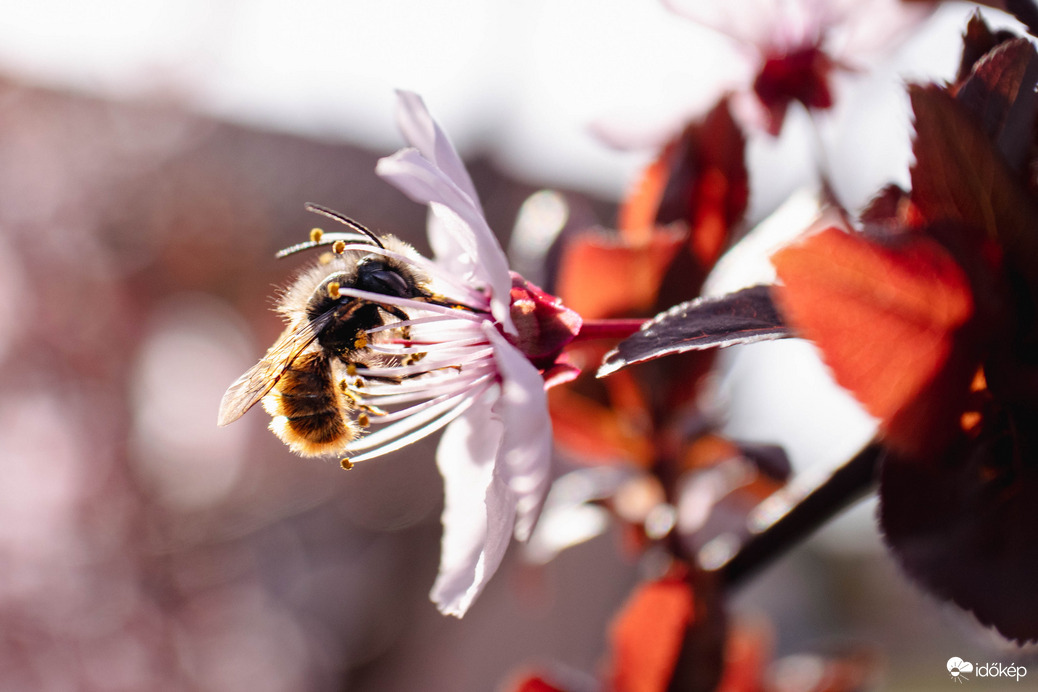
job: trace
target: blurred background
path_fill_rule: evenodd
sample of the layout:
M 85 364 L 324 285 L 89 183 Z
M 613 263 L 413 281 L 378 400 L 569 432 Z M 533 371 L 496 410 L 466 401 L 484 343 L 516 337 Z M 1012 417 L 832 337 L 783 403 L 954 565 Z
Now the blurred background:
M 591 135 L 594 129 L 625 133 L 630 142 L 645 142 L 709 106 L 739 75 L 730 43 L 647 0 L 337 1 L 151 0 L 41 1 L 0 6 L 0 690 L 493 690 L 521 667 L 549 660 L 594 673 L 605 651 L 605 627 L 640 573 L 612 533 L 570 550 L 544 567 L 529 566 L 516 549 L 464 621 L 440 616 L 427 597 L 438 565 L 441 493 L 430 441 L 345 473 L 333 463 L 294 458 L 265 428 L 267 416 L 255 411 L 226 429 L 214 425 L 223 389 L 259 358 L 281 329 L 270 298 L 306 259 L 273 260 L 276 250 L 304 239 L 316 220 L 301 208 L 307 200 L 325 204 L 424 248 L 424 211 L 374 176 L 375 161 L 402 145 L 393 120 L 394 88 L 417 90 L 466 157 L 491 223 L 506 245 L 530 195 L 543 188 L 559 190 L 553 226 L 613 225 L 616 204 L 653 152 L 650 147 L 618 151 Z M 887 690 L 944 689 L 947 658 L 1023 660 L 1021 655 L 907 584 L 884 551 L 867 502 L 766 572 L 733 599 L 735 616 L 770 620 L 777 655 L 820 652 L 859 642 L 880 653 Z M 840 104 L 816 131 L 798 111 L 781 139 L 751 136 L 752 216 L 761 219 L 800 186 L 813 184 L 817 152 L 827 157 L 838 192 L 853 208 L 887 180 L 906 181 L 909 146 L 903 81 L 952 77 L 968 6 L 950 4 L 875 70 L 840 83 Z M 832 387 L 808 346 L 784 341 L 729 353 L 721 386 L 730 430 L 745 439 L 785 443 L 799 471 L 838 463 L 870 437 L 870 422 Z

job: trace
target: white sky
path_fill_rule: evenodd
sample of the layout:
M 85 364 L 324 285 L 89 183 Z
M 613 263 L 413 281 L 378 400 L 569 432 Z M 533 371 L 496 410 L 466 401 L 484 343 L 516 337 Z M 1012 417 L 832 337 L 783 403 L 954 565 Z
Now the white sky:
M 0 70 L 38 82 L 120 97 L 170 99 L 230 120 L 359 143 L 388 153 L 401 144 L 392 119 L 395 87 L 418 90 L 463 152 L 480 146 L 490 149 L 497 160 L 525 179 L 619 196 L 648 155 L 617 153 L 594 139 L 587 130 L 593 122 L 630 125 L 647 132 L 675 122 L 684 113 L 705 107 L 716 94 L 717 83 L 737 75 L 738 61 L 722 38 L 664 10 L 658 0 L 438 0 L 298 0 L 292 3 L 267 0 L 36 0 L 0 0 Z M 931 57 L 947 72 L 946 47 L 913 54 L 913 68 L 927 73 Z M 946 45 L 955 45 L 965 10 L 960 8 L 941 31 Z
M 587 123 L 624 111 L 678 114 L 694 95 L 687 66 L 707 59 L 717 38 L 669 14 L 652 0 L 444 0 L 300 0 L 291 3 L 268 0 L 37 0 L 30 2 L 3 1 L 0 11 L 0 69 L 47 83 L 118 96 L 182 99 L 202 111 L 253 124 L 350 140 L 390 152 L 400 144 L 392 119 L 395 87 L 421 92 L 435 115 L 463 150 L 490 140 L 502 156 L 533 176 L 539 168 L 524 161 L 541 156 L 553 160 L 549 181 L 618 193 L 641 157 L 620 156 L 587 135 Z

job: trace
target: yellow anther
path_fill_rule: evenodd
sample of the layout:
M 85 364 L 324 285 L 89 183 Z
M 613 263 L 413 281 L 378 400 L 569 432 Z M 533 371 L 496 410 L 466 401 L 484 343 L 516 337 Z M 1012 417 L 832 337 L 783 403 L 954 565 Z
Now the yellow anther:
M 342 458 L 340 462 L 341 468 L 345 470 L 350 470 L 355 466 L 349 458 Z
M 363 335 L 359 337 L 354 341 L 354 349 L 361 349 L 367 347 L 368 343 L 367 337 Z
M 370 420 L 367 414 L 362 412 L 358 415 L 357 419 L 357 423 L 362 427 L 368 427 L 370 424 Z
M 351 377 L 355 377 L 357 373 L 357 367 L 355 363 L 348 363 L 346 368 L 347 370 L 347 374 Z
M 341 284 L 338 282 L 330 282 L 327 286 L 329 296 L 334 299 L 340 298 L 340 292 Z
M 313 228 L 310 232 L 310 241 L 314 243 L 319 243 L 323 237 L 324 231 L 320 228 Z
M 345 251 L 346 243 L 341 240 L 336 240 L 332 247 L 333 252 L 337 254 L 341 254 Z
M 363 380 L 361 378 L 357 378 L 354 382 L 354 388 L 358 389 L 363 388 L 364 384 Z

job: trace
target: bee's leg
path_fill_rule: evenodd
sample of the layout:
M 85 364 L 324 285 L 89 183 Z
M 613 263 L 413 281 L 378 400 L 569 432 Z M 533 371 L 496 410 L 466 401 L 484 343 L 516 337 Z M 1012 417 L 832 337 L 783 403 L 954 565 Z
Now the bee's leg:
M 402 310 L 398 307 L 393 305 L 379 304 L 379 307 L 386 312 L 396 317 L 402 321 L 406 321 L 411 318 Z
M 424 376 L 431 372 L 442 370 L 452 369 L 461 370 L 460 365 L 449 365 L 427 371 L 394 376 L 386 375 L 366 375 L 362 378 L 356 374 L 356 367 L 362 367 L 364 365 L 346 362 L 348 375 L 354 380 L 352 382 L 346 378 L 340 380 L 340 385 L 343 389 L 362 390 L 364 381 L 370 381 L 388 384 L 398 384 L 411 379 L 416 379 Z

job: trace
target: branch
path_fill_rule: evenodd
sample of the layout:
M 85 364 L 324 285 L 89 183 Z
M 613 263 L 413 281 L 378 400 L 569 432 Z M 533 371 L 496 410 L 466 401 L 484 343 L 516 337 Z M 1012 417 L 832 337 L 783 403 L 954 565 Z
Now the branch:
M 811 479 L 805 482 L 797 478 L 756 507 L 747 520 L 752 535 L 724 561 L 710 560 L 707 552 L 710 544 L 699 551 L 698 560 L 704 569 L 718 573 L 722 582 L 729 587 L 737 586 L 843 510 L 865 496 L 875 488 L 878 463 L 885 449 L 874 441 L 844 464 L 821 479 Z

